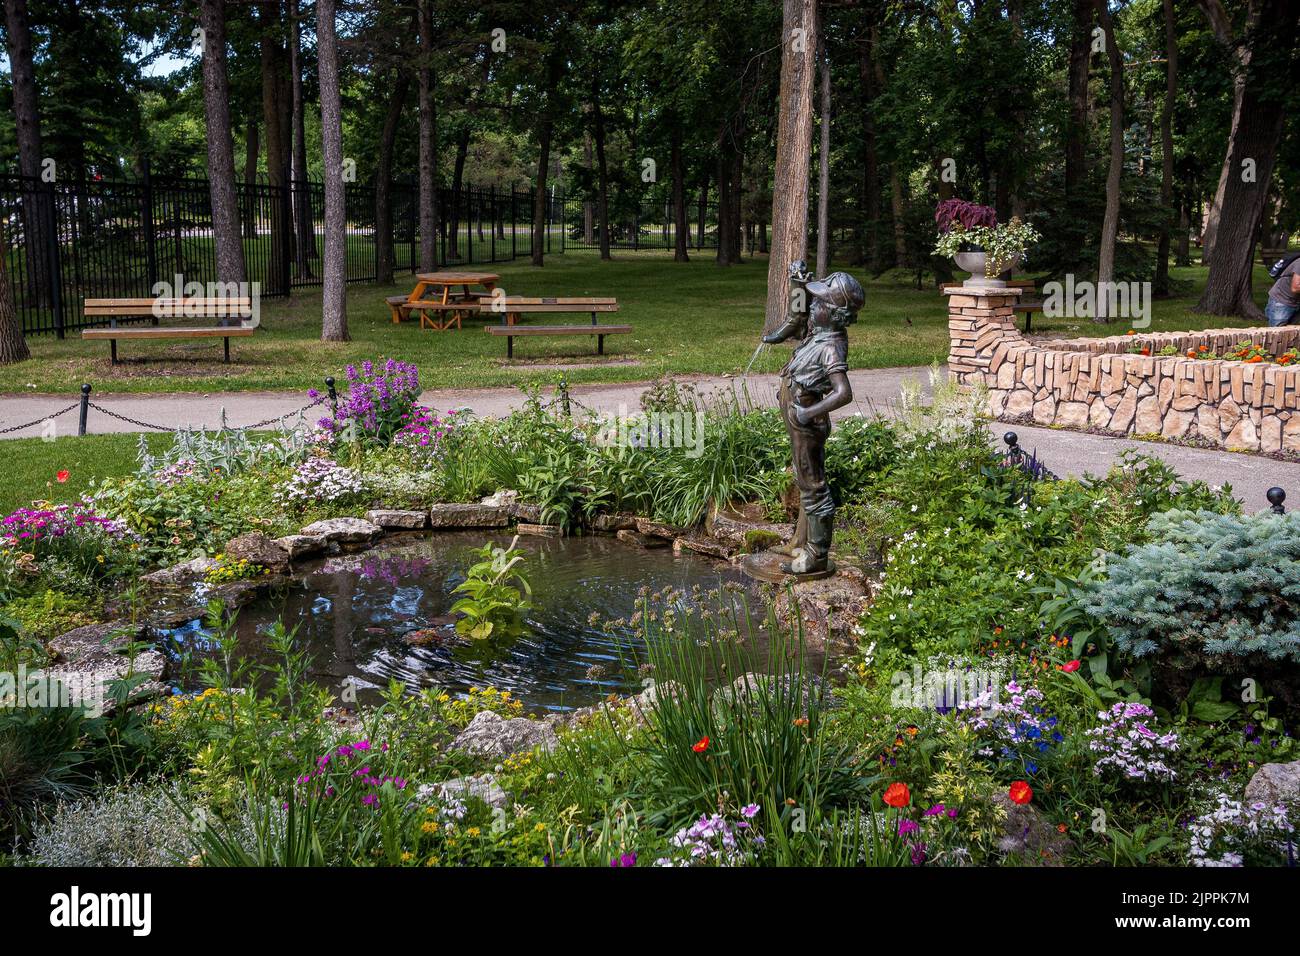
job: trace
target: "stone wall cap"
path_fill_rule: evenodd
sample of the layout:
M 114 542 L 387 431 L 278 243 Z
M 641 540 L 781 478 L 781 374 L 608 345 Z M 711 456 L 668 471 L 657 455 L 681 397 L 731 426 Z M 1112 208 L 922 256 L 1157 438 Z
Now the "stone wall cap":
M 995 287 L 991 286 L 978 286 L 948 285 L 941 288 L 942 293 L 946 295 L 993 296 L 1020 296 L 1025 290 L 1016 286 Z

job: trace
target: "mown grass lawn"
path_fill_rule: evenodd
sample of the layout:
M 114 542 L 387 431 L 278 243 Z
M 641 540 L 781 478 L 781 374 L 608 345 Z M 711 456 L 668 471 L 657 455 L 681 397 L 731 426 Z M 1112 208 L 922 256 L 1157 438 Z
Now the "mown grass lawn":
M 426 387 L 500 386 L 556 379 L 555 363 L 578 366 L 565 374 L 572 383 L 648 380 L 668 372 L 718 374 L 743 371 L 753 354 L 762 324 L 767 268 L 764 258 L 723 269 L 706 253 L 685 264 L 673 263 L 664 252 L 618 254 L 613 262 L 602 262 L 590 251 L 549 256 L 544 269 L 518 262 L 472 268 L 501 273 L 501 286 L 511 295 L 617 296 L 623 311 L 602 320 L 633 324 L 634 333 L 606 339 L 607 360 L 597 360 L 593 341 L 585 337 L 517 339 L 515 362 L 505 363 L 505 342 L 483 332 L 477 320 L 458 332 L 421 331 L 415 322 L 392 325 L 383 298 L 410 290 L 414 280 L 400 277 L 397 286 L 351 285 L 348 291 L 351 343 L 320 342 L 320 290 L 305 291 L 288 300 L 265 300 L 262 327 L 253 338 L 232 341 L 233 364 L 223 366 L 219 341 L 122 342 L 123 365 L 109 366 L 107 343 L 32 336 L 33 361 L 0 369 L 0 394 L 28 391 L 75 393 L 82 382 L 90 382 L 97 392 L 198 392 L 310 388 L 351 362 L 389 356 L 419 364 Z M 933 287 L 916 290 L 914 277 L 893 273 L 867 283 L 867 302 L 857 326 L 850 330 L 852 366 L 861 368 L 924 365 L 944 358 L 947 348 L 945 300 Z M 1205 279 L 1204 268 L 1173 269 L 1181 294 L 1154 304 L 1152 328 L 1160 331 L 1241 324 L 1191 313 Z M 1114 334 L 1126 330 L 1119 325 L 1094 326 L 1086 320 L 1035 318 L 1034 331 L 1049 334 Z M 776 371 L 784 360 L 786 349 L 773 349 L 760 354 L 754 371 Z M 1268 281 L 1260 268 L 1255 286 L 1261 300 Z M 585 322 L 586 315 L 553 317 L 556 322 Z
M 49 441 L 39 438 L 17 439 L 0 442 L 0 517 L 38 500 L 65 503 L 78 501 L 102 478 L 130 474 L 136 471 L 139 436 L 134 434 L 103 434 L 80 437 L 68 436 Z M 170 446 L 171 435 L 151 434 L 145 437 L 152 450 L 159 451 Z M 64 471 L 68 473 L 66 482 L 58 482 L 58 474 Z

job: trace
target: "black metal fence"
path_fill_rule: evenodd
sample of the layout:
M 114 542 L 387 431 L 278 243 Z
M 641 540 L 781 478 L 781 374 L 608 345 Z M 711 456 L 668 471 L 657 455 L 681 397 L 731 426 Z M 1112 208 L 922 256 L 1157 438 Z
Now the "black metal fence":
M 26 334 L 65 333 L 103 322 L 83 315 L 84 298 L 148 297 L 158 281 L 208 282 L 217 280 L 208 180 L 147 177 L 136 180 L 48 182 L 6 174 L 0 177 L 0 210 L 10 283 Z M 262 296 L 278 297 L 320 283 L 324 203 L 322 183 L 308 181 L 279 185 L 261 181 L 236 184 L 248 281 L 260 283 Z M 438 266 L 502 262 L 532 255 L 533 189 L 464 186 L 456 195 L 448 188 L 439 189 Z M 347 226 L 346 281 L 374 281 L 377 275 L 374 186 L 348 183 L 345 194 Z M 408 181 L 391 186 L 394 272 L 414 272 L 419 265 L 418 190 Z M 564 196 L 553 191 L 546 203 L 545 252 L 565 251 Z

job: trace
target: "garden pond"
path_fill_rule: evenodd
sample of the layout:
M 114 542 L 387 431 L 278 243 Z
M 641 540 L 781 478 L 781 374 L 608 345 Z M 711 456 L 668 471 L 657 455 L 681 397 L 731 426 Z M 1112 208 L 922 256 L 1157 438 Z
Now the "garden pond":
M 486 685 L 509 691 L 530 711 L 563 711 L 591 704 L 612 693 L 631 693 L 639 689 L 635 666 L 641 644 L 639 628 L 630 623 L 644 597 L 672 588 L 686 605 L 716 606 L 709 593 L 728 585 L 759 616 L 763 605 L 752 582 L 727 564 L 691 553 L 674 554 L 672 548 L 642 549 L 605 536 L 553 538 L 521 536 L 515 546 L 525 552 L 519 568 L 532 587 L 531 602 L 514 631 L 474 641 L 456 633 L 451 607 L 461 595 L 453 592 L 485 543 L 508 547 L 511 537 L 462 531 L 392 537 L 371 550 L 314 560 L 297 566 L 289 583 L 240 608 L 235 626 L 235 654 L 254 662 L 271 663 L 266 632 L 277 620 L 296 633 L 296 645 L 308 652 L 310 678 L 337 694 L 349 678 L 363 700 L 396 679 L 412 689 L 441 688 L 455 695 Z M 195 668 L 176 664 L 214 654 L 216 647 L 202 621 L 193 621 L 166 633 L 176 682 L 189 691 L 198 684 Z M 752 649 L 757 657 L 764 650 L 761 638 Z

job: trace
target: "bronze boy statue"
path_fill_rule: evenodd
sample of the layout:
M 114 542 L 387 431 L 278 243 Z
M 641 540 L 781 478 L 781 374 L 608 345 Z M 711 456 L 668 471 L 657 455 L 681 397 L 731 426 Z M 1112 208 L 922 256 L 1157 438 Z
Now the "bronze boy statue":
M 829 413 L 852 402 L 852 392 L 847 376 L 847 326 L 854 322 L 866 296 L 858 280 L 840 271 L 819 280 L 812 277 L 803 262 L 791 263 L 791 307 L 785 324 L 762 338 L 771 345 L 798 335 L 802 338 L 782 371 L 778 399 L 791 441 L 794 479 L 800 493 L 800 515 L 794 538 L 776 551 L 792 556 L 792 561 L 780 565 L 785 574 L 825 576 L 835 570 L 829 559 L 835 506 L 825 475 L 825 444 L 831 429 Z

